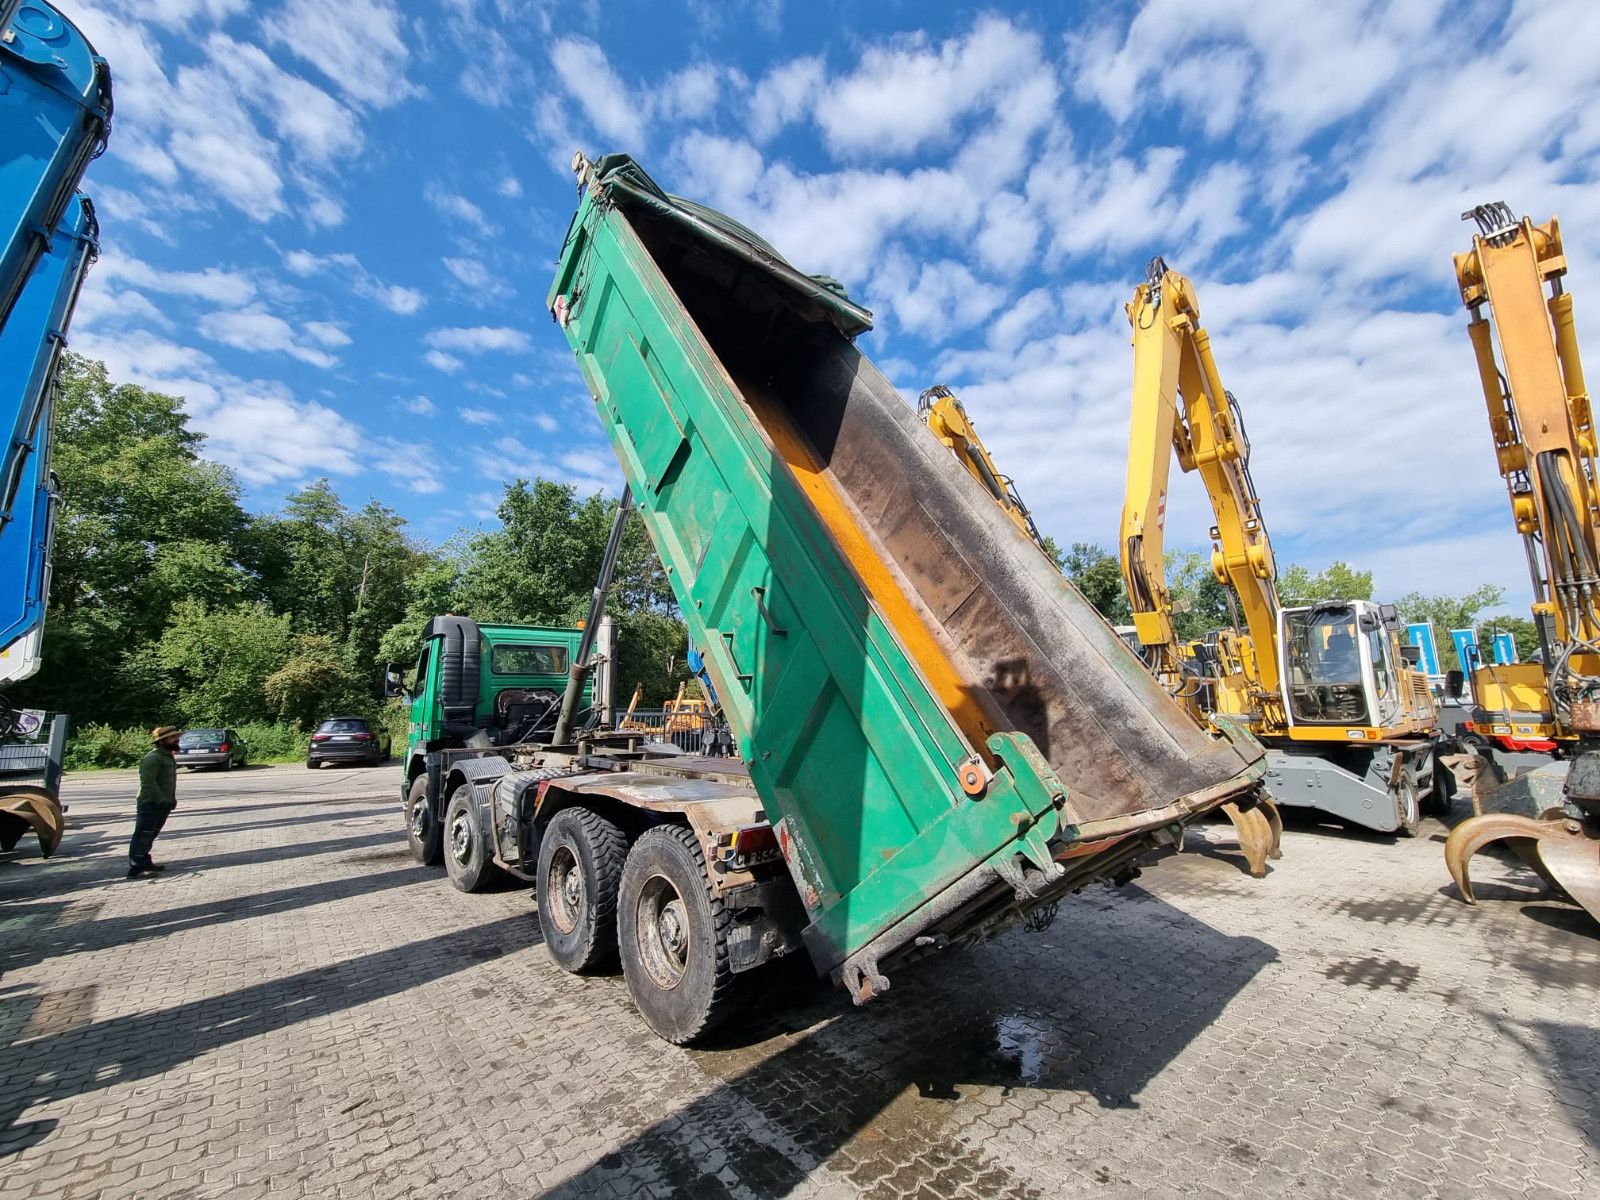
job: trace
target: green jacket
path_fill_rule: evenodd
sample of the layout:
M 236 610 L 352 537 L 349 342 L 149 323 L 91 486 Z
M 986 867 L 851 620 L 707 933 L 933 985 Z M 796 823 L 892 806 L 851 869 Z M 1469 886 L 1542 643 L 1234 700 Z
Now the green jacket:
M 140 760 L 139 775 L 140 787 L 136 804 L 165 807 L 173 807 L 176 803 L 176 764 L 172 755 L 159 747 L 154 747 Z

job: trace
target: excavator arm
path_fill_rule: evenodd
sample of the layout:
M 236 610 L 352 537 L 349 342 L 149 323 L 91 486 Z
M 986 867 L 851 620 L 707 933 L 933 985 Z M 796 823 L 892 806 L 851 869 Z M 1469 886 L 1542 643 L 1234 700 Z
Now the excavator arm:
M 1240 663 L 1255 712 L 1264 714 L 1281 707 L 1277 645 L 1278 608 L 1272 551 L 1249 468 L 1249 446 L 1237 404 L 1222 384 L 1191 283 L 1156 257 L 1127 307 L 1135 359 L 1128 468 L 1119 545 L 1123 575 L 1139 636 L 1158 675 L 1174 691 L 1181 683 L 1181 650 L 1172 624 L 1173 609 L 1165 572 L 1164 523 L 1171 463 L 1175 457 L 1182 471 L 1199 471 L 1215 516 L 1211 565 L 1217 579 L 1230 587 L 1240 606 L 1248 637 L 1237 639 Z
M 955 456 L 963 466 L 987 491 L 1012 522 L 1048 555 L 1043 538 L 1011 479 L 1000 472 L 959 400 L 946 385 L 934 385 L 919 395 L 918 411 L 927 427 Z
M 1542 651 L 1542 672 L 1556 735 L 1572 748 L 1570 768 L 1555 764 L 1532 774 L 1562 774 L 1559 807 L 1546 807 L 1535 788 L 1510 786 L 1486 798 L 1488 810 L 1456 826 L 1446 844 L 1446 863 L 1464 899 L 1474 901 L 1467 867 L 1474 852 L 1491 842 L 1505 840 L 1543 877 L 1600 919 L 1600 534 L 1600 487 L 1597 483 L 1595 427 L 1574 329 L 1573 300 L 1562 284 L 1568 267 L 1557 219 L 1537 225 L 1502 202 L 1475 207 L 1461 216 L 1479 226 L 1470 251 L 1453 257 L 1462 300 L 1470 315 L 1468 330 L 1485 399 L 1499 472 L 1506 481 L 1515 527 L 1525 542 Z

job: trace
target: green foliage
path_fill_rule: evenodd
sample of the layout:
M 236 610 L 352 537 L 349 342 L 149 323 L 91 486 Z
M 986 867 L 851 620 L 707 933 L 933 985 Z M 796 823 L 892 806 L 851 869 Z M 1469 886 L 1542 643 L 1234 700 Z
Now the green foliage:
M 363 679 L 350 668 L 346 655 L 332 637 L 324 634 L 302 634 L 295 637 L 291 655 L 281 667 L 262 681 L 267 702 L 275 715 L 308 728 L 333 714 L 360 710 L 371 706 L 376 687 L 372 681 Z
M 136 766 L 139 760 L 151 747 L 150 733 L 152 727 L 118 729 L 102 724 L 91 723 L 70 731 L 64 755 L 64 768 L 69 771 Z
M 1300 564 L 1292 564 L 1278 572 L 1277 591 L 1281 604 L 1286 607 L 1304 606 L 1326 601 L 1349 600 L 1371 600 L 1373 596 L 1373 572 L 1358 570 L 1340 559 L 1316 574 Z
M 1542 648 L 1535 623 L 1529 618 L 1504 615 L 1495 615 L 1482 622 L 1479 633 L 1480 643 L 1487 646 L 1497 633 L 1507 632 L 1512 634 L 1520 661 L 1532 661 Z
M 285 665 L 293 650 L 289 615 L 276 615 L 263 603 L 257 602 L 212 610 L 198 599 L 180 601 L 167 628 L 152 650 L 155 663 L 171 680 L 180 713 L 188 723 L 200 725 L 234 725 L 242 721 L 263 720 L 271 715 L 264 683 Z
M 653 611 L 636 611 L 616 616 L 617 659 L 616 664 L 616 700 L 619 706 L 625 706 L 636 684 L 643 684 L 641 707 L 656 708 L 676 694 L 680 683 L 691 678 L 686 664 L 687 634 L 685 625 L 673 616 Z
M 1131 610 L 1122 579 L 1119 559 L 1099 545 L 1081 542 L 1074 543 L 1064 555 L 1050 538 L 1045 538 L 1046 550 L 1066 576 L 1105 619 L 1114 625 L 1124 625 L 1131 622 Z
M 1176 635 L 1181 642 L 1201 639 L 1208 633 L 1235 624 L 1230 590 L 1217 579 L 1212 569 L 1210 555 L 1192 551 L 1168 551 L 1166 557 L 1167 581 L 1173 604 L 1173 624 Z
M 69 771 L 134 767 L 151 747 L 149 727 L 115 728 L 101 724 L 88 724 L 74 731 L 69 736 L 64 757 L 65 769 Z M 247 744 L 248 761 L 254 763 L 291 762 L 304 760 L 309 740 L 309 733 L 293 725 L 259 722 L 245 722 L 228 724 Z
M 1484 584 L 1462 596 L 1432 595 L 1412 593 L 1401 598 L 1398 604 L 1402 619 L 1409 623 L 1432 621 L 1442 669 L 1446 671 L 1461 669 L 1449 632 L 1455 629 L 1474 628 L 1479 614 L 1504 603 L 1504 591 L 1499 585 Z

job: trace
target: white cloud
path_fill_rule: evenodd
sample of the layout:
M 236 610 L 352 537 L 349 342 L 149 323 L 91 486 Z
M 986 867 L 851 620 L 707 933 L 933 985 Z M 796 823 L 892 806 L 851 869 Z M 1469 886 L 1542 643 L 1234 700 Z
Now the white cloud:
M 336 365 L 338 360 L 321 349 L 299 342 L 288 322 L 259 308 L 209 313 L 201 317 L 197 327 L 202 335 L 237 349 L 259 352 L 282 352 L 308 364 L 325 369 Z
M 75 338 L 75 350 L 105 363 L 112 378 L 180 397 L 195 429 L 205 435 L 202 454 L 235 470 L 250 485 L 280 484 L 323 474 L 345 475 L 356 472 L 366 439 L 358 426 L 327 406 L 297 400 L 291 390 L 275 382 L 245 379 L 222 370 L 208 354 L 141 331 L 104 338 L 92 333 Z
M 448 257 L 442 260 L 442 264 L 454 279 L 465 288 L 471 299 L 479 304 L 504 301 L 513 295 L 514 291 L 504 279 L 493 272 L 479 259 L 468 257 Z
M 490 236 L 496 232 L 495 227 L 487 218 L 480 207 L 464 196 L 450 191 L 436 182 L 431 182 L 424 188 L 424 198 L 442 215 L 466 225 L 479 235 Z
M 156 268 L 138 259 L 118 253 L 109 252 L 103 255 L 94 274 L 105 280 L 121 280 L 145 290 L 205 300 L 215 304 L 237 306 L 248 303 L 256 294 L 256 285 L 241 273 L 210 267 L 195 271 L 173 271 Z
M 263 21 L 262 30 L 269 44 L 281 46 L 318 70 L 353 103 L 375 108 L 388 107 L 418 93 L 405 76 L 410 57 L 398 9 L 382 0 L 347 0 L 334 8 L 313 0 L 287 0 L 283 7 Z
M 821 57 L 805 57 L 788 62 L 774 69 L 756 85 L 749 106 L 751 136 L 758 142 L 768 141 L 785 127 L 803 117 L 823 88 L 826 71 Z
M 438 350 L 479 353 L 484 352 L 524 352 L 531 346 L 526 332 L 508 327 L 469 327 L 441 328 L 430 331 L 425 338 L 427 345 Z
M 350 345 L 352 340 L 342 327 L 336 323 L 319 321 L 304 322 L 303 328 L 312 339 L 324 346 L 337 348 Z
M 401 406 L 409 413 L 420 416 L 430 416 L 436 414 L 437 406 L 427 396 L 418 395 L 410 399 L 401 402 Z
M 537 412 L 532 415 L 530 419 L 539 430 L 548 434 L 553 434 L 561 430 L 561 423 L 553 416 L 544 412 Z
M 413 315 L 426 305 L 426 297 L 420 290 L 406 286 L 386 284 L 366 269 L 355 255 L 347 252 L 318 255 L 309 251 L 297 249 L 286 252 L 283 256 L 284 266 L 293 274 L 306 278 L 325 272 L 345 279 L 356 294 L 373 301 L 396 315 Z
M 872 294 L 892 313 L 904 330 L 934 343 L 979 324 L 1000 306 L 1005 292 L 996 285 L 980 282 L 965 265 L 950 259 L 917 265 L 902 253 L 894 253 L 872 279 Z
M 630 148 L 643 145 L 645 129 L 645 115 L 628 88 L 611 67 L 602 49 L 594 42 L 584 38 L 567 37 L 557 40 L 550 48 L 550 59 L 559 80 L 570 97 L 576 101 L 598 133 L 620 146 Z
M 436 369 L 446 373 L 454 373 L 462 369 L 464 364 L 460 359 L 438 350 L 428 350 L 423 357 L 425 362 Z
M 507 175 L 496 185 L 496 193 L 504 198 L 511 199 L 519 198 L 523 193 L 523 188 L 519 179 L 513 175 Z
M 367 447 L 367 460 L 372 467 L 387 475 L 397 484 L 414 494 L 432 495 L 443 491 L 443 483 L 440 479 L 437 453 L 431 448 L 420 443 L 403 442 L 388 438 L 380 438 Z
M 727 91 L 742 91 L 747 85 L 743 77 L 731 69 L 706 63 L 700 63 L 685 68 L 669 76 L 655 92 L 651 104 L 652 113 L 662 120 L 700 121 L 710 116 Z
M 458 412 L 460 419 L 467 424 L 477 426 L 485 426 L 498 423 L 500 419 L 498 414 L 490 410 L 473 407 L 461 407 Z
M 831 81 L 816 99 L 816 119 L 831 148 L 838 154 L 860 156 L 904 155 L 928 144 L 950 142 L 961 118 L 976 109 L 1004 110 L 1013 91 L 1051 69 L 1043 60 L 1040 38 L 996 15 L 980 16 L 969 33 L 933 47 L 919 34 L 887 47 L 868 45 L 854 73 Z

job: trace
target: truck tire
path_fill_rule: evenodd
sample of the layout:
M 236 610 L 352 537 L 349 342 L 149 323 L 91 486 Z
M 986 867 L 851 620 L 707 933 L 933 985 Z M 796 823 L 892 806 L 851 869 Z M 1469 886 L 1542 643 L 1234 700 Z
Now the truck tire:
M 408 793 L 405 817 L 409 850 L 413 859 L 420 864 L 427 866 L 439 865 L 442 855 L 442 834 L 440 824 L 431 811 L 427 801 L 427 774 L 421 774 L 412 783 Z
M 1395 831 L 1398 837 L 1416 837 L 1419 832 L 1422 814 L 1422 803 L 1416 785 L 1414 777 L 1407 772 L 1400 775 L 1400 786 L 1395 793 L 1397 827 Z
M 677 826 L 659 826 L 641 835 L 626 858 L 618 904 L 619 947 L 624 976 L 635 1004 L 648 1025 L 663 1039 L 682 1046 L 704 1036 L 726 1017 L 733 1004 L 733 979 L 726 940 L 733 919 L 711 887 L 703 854 L 692 830 Z
M 488 845 L 478 819 L 477 807 L 472 798 L 472 788 L 468 785 L 458 787 L 451 797 L 442 828 L 443 861 L 452 885 L 458 890 L 467 893 L 476 893 L 485 890 L 502 874 L 488 853 Z
M 550 821 L 540 840 L 536 881 L 537 905 L 544 940 L 555 963 L 571 973 L 592 973 L 615 965 L 617 954 L 616 901 L 627 845 L 625 836 L 615 824 L 583 806 L 562 809 Z

